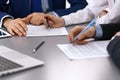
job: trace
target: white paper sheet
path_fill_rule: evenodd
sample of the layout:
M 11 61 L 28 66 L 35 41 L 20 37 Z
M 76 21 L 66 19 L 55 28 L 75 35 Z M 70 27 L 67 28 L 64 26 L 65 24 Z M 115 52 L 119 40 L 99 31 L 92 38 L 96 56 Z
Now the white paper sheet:
M 82 59 L 91 58 L 104 57 L 108 57 L 109 55 L 106 49 L 107 44 L 108 46 L 109 41 L 95 41 L 91 42 L 87 43 L 89 44 L 81 45 L 77 45 L 73 46 L 72 44 L 59 44 L 57 45 L 64 53 L 69 59 Z
M 46 29 L 44 25 L 36 26 L 31 25 L 27 25 L 28 27 L 27 36 L 51 36 L 64 35 L 68 35 L 68 33 L 65 27 L 57 28 Z

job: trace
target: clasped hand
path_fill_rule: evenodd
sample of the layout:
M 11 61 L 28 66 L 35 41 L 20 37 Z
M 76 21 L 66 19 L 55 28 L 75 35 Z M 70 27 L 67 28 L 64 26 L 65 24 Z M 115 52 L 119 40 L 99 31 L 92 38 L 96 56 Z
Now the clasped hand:
M 26 34 L 26 32 L 28 29 L 26 24 L 30 24 L 37 25 L 46 24 L 46 20 L 45 15 L 44 13 L 33 13 L 24 18 L 19 18 L 13 19 L 9 18 L 5 18 L 3 22 L 3 25 L 8 31 L 11 35 L 25 36 Z

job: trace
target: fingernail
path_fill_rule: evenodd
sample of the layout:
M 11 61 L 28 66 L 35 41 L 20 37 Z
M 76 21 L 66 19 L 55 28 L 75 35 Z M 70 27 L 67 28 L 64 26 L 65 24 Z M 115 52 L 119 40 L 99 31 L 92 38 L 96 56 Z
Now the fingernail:
M 22 34 L 18 34 L 21 36 L 22 36 Z

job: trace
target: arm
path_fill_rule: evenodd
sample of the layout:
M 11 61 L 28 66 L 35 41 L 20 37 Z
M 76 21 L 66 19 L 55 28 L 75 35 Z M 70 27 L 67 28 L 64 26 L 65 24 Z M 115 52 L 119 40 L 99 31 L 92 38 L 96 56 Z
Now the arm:
M 93 0 L 93 3 L 89 2 L 88 1 L 88 6 L 82 10 L 78 10 L 77 12 L 73 13 L 70 14 L 62 17 L 62 19 L 63 17 L 65 21 L 65 25 L 69 25 L 74 24 L 83 23 L 91 21 L 92 19 L 98 16 L 98 15 L 101 11 L 102 10 L 106 8 L 107 6 L 107 0 L 99 0 L 95 1 Z
M 8 15 L 7 11 L 8 13 L 8 7 L 9 7 L 7 3 L 8 0 L 0 0 L 0 20 L 3 16 Z
M 7 17 L 12 18 L 14 17 L 10 16 L 7 12 L 8 12 L 9 3 L 8 5 L 7 2 L 9 0 L 0 0 L 0 28 L 2 26 L 3 20 L 3 19 Z
M 16 35 L 16 34 L 20 36 L 25 36 L 26 34 L 27 27 L 26 24 L 22 21 L 23 20 L 19 18 L 15 19 L 12 19 L 14 18 L 10 15 L 8 13 L 9 9 L 8 11 L 9 7 L 9 3 L 8 5 L 7 2 L 9 0 L 0 0 L 0 27 L 3 26 L 4 26 L 11 35 Z
M 96 23 L 99 24 L 113 23 L 120 22 L 120 17 L 119 19 L 120 15 L 119 13 L 120 1 L 118 0 L 116 0 L 113 6 L 111 4 L 112 8 L 109 9 L 108 13 L 104 16 L 103 16 L 100 18 L 98 18 Z
M 73 12 L 75 12 L 80 9 L 82 9 L 87 5 L 87 1 L 85 0 L 68 0 L 68 1 L 70 4 L 70 8 L 66 9 L 62 9 L 56 10 L 54 11 L 60 16 L 67 15 Z
M 92 27 L 87 30 L 83 33 L 82 32 L 81 36 L 79 36 L 78 40 L 77 40 L 72 44 L 82 44 L 83 43 L 84 44 L 88 42 L 87 40 L 86 42 L 86 39 L 95 38 L 95 39 L 97 40 L 101 40 L 105 39 L 103 40 L 107 39 L 111 39 L 112 35 L 113 37 L 115 33 L 119 31 L 120 31 L 120 26 L 119 28 L 120 24 L 120 23 L 116 23 L 112 24 L 101 24 L 100 28 L 101 26 L 101 28 L 97 29 L 99 27 L 95 26 L 97 27 Z M 72 41 L 74 37 L 80 33 L 80 32 L 85 28 L 81 26 L 77 26 L 75 27 L 70 31 L 68 36 L 69 36 L 70 41 Z M 101 29 L 102 33 L 102 37 L 101 35 L 98 39 L 98 36 L 97 39 L 94 37 L 96 37 L 96 34 L 99 34 L 99 29 Z
M 117 66 L 118 67 L 120 68 L 120 36 L 116 36 L 112 41 L 110 41 L 109 45 L 108 43 L 107 49 L 113 61 Z

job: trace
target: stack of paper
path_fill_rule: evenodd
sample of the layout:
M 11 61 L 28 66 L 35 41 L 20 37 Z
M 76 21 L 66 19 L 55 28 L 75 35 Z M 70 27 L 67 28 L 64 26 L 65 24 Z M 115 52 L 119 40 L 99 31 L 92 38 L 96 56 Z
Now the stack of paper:
M 106 47 L 108 45 L 109 41 L 96 41 L 92 42 L 87 43 L 89 44 L 81 45 L 77 45 L 73 46 L 72 44 L 59 44 L 57 45 L 64 53 L 69 59 L 84 59 L 89 58 L 104 57 L 108 57 L 109 56 L 107 52 Z
M 46 29 L 44 25 L 36 26 L 31 25 L 27 25 L 28 27 L 27 36 L 51 36 L 64 35 L 68 35 L 68 33 L 65 27 L 58 28 L 54 28 Z

